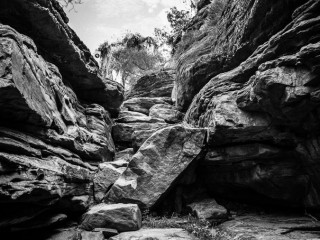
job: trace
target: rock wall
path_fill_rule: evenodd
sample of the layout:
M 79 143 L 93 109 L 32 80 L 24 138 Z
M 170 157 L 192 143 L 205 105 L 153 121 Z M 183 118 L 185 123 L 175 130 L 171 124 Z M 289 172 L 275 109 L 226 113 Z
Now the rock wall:
M 122 103 L 123 91 L 117 84 L 101 79 L 97 74 L 98 66 L 88 50 L 68 26 L 66 17 L 55 0 L 39 0 L 17 1 L 1 1 L 0 6 L 0 151 L 0 230 L 12 230 L 17 231 L 51 224 L 65 219 L 68 215 L 84 211 L 94 199 L 94 176 L 99 163 L 114 160 L 115 148 L 111 134 L 113 122 L 109 112 L 116 113 Z
M 225 49 L 224 53 L 231 53 L 226 59 L 215 56 L 206 69 L 206 77 L 213 76 L 195 97 L 187 112 L 185 119 L 188 123 L 198 127 L 210 128 L 209 146 L 210 150 L 205 158 L 201 172 L 208 190 L 216 195 L 253 202 L 258 200 L 269 204 L 272 203 L 303 207 L 320 208 L 318 178 L 320 172 L 318 151 L 319 121 L 319 106 L 318 93 L 319 89 L 320 33 L 319 13 L 320 5 L 319 1 L 309 1 L 240 1 L 230 1 L 224 12 L 222 23 L 238 8 L 232 8 L 233 4 L 242 9 L 236 17 L 242 16 L 246 21 L 234 21 L 237 26 L 227 25 L 233 29 L 231 33 L 227 28 L 218 36 L 226 36 L 231 48 L 226 47 L 225 42 L 221 40 L 214 45 L 210 53 L 215 53 L 215 49 Z M 187 77 L 180 87 L 186 89 L 183 84 L 190 87 L 195 93 L 200 86 Z M 189 66 L 182 56 L 180 66 Z M 230 66 L 240 64 L 230 71 L 226 71 Z M 196 72 L 191 77 L 199 77 Z M 258 27 L 252 28 L 254 22 Z M 205 78 L 199 78 L 205 83 Z M 270 17 L 277 20 L 272 22 Z
M 268 40 L 271 36 L 279 31 L 287 25 L 291 20 L 291 15 L 296 7 L 304 3 L 304 1 L 298 0 L 289 1 L 265 0 L 256 1 L 246 0 L 234 1 L 236 0 L 228 0 L 217 26 L 209 27 L 198 29 L 202 26 L 204 21 L 209 21 L 211 12 L 205 9 L 198 12 L 194 19 L 194 26 L 188 26 L 188 31 L 184 34 L 189 34 L 194 31 L 193 43 L 177 58 L 177 75 L 176 79 L 177 89 L 177 105 L 181 110 L 186 111 L 191 103 L 193 98 L 211 78 L 221 73 L 232 69 L 237 66 L 251 55 L 257 48 L 261 44 Z M 201 20 L 199 16 L 206 19 Z M 205 8 L 210 8 L 209 4 Z
M 197 208 L 206 202 L 215 203 L 213 215 L 219 211 L 223 213 L 223 222 L 229 218 L 231 208 L 219 206 L 212 198 L 241 201 L 248 203 L 318 210 L 320 206 L 320 138 L 319 120 L 320 34 L 320 2 L 316 0 L 271 1 L 267 0 L 229 0 L 216 27 L 206 25 L 210 14 L 208 1 L 200 1 L 198 14 L 186 31 L 200 31 L 194 43 L 178 57 L 177 73 L 174 91 L 172 84 L 174 71 L 163 71 L 141 78 L 133 88 L 127 101 L 122 104 L 123 90 L 121 86 L 97 76 L 98 66 L 85 46 L 67 25 L 68 19 L 55 0 L 2 0 L 0 6 L 0 231 L 19 231 L 38 228 L 55 224 L 82 213 L 93 203 L 106 202 L 90 208 L 81 226 L 92 233 L 73 228 L 71 233 L 61 231 L 58 235 L 85 238 L 96 236 L 103 240 L 102 234 L 109 230 L 100 228 L 111 226 L 114 234 L 124 230 L 115 223 L 122 217 L 129 226 L 134 218 L 134 225 L 124 231 L 140 229 L 141 215 L 137 205 L 125 205 L 117 203 L 137 203 L 141 207 L 159 212 L 184 212 L 187 205 Z M 234 234 L 225 223 L 215 234 L 220 237 L 224 234 Z M 171 91 L 175 92 L 178 109 L 172 105 Z M 236 219 L 230 226 L 248 220 Z M 263 218 L 257 218 L 259 226 Z M 178 110 L 187 110 L 185 115 Z
M 117 112 L 123 100 L 123 90 L 121 85 L 115 82 L 105 79 L 100 78 L 97 74 L 98 70 L 98 65 L 88 49 L 74 32 L 68 25 L 69 20 L 57 1 L 51 0 L 3 0 L 0 4 L 0 23 L 9 25 L 21 33 L 27 35 L 34 41 L 38 48 L 40 54 L 47 61 L 56 65 L 63 76 L 63 82 L 67 85 L 71 85 L 74 91 L 79 98 L 90 103 L 92 102 L 97 103 L 109 110 L 112 114 Z
M 171 97 L 171 95 L 173 87 L 175 75 L 175 71 L 172 69 L 160 69 L 162 70 L 155 71 L 142 77 L 134 84 L 126 95 L 126 99 L 141 97 Z

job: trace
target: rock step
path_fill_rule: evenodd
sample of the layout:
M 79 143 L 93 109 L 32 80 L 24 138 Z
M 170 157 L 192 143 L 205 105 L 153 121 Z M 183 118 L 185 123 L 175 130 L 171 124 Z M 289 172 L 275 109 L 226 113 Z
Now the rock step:
M 159 240 L 194 240 L 199 239 L 190 234 L 186 231 L 182 229 L 176 228 L 169 228 L 165 229 L 142 229 L 138 231 L 122 233 L 118 235 L 111 238 L 109 239 L 112 240 L 131 240 L 135 239 L 144 240 L 152 240 L 150 239 Z
M 119 232 L 131 231 L 135 231 L 140 229 L 142 224 L 142 219 L 141 212 L 137 204 L 106 204 L 102 203 L 91 207 L 87 212 L 83 215 L 82 220 L 80 227 L 85 230 L 90 231 L 97 228 L 109 228 L 117 230 Z

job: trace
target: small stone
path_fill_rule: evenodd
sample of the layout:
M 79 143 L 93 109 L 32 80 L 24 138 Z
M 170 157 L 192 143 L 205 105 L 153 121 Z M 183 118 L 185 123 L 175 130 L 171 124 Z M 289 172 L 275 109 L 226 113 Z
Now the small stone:
M 189 209 L 190 207 L 192 211 L 199 219 L 212 220 L 217 220 L 226 219 L 228 218 L 228 214 L 227 209 L 220 205 L 213 199 L 205 199 L 200 201 L 199 201 L 188 205 Z

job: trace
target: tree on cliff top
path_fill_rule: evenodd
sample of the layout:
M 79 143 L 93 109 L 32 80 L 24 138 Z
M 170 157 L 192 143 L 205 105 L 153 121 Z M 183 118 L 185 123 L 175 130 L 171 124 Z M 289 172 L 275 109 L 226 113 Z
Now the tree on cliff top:
M 171 29 L 171 31 L 165 30 L 166 29 L 155 28 L 154 33 L 156 38 L 160 44 L 166 44 L 170 46 L 173 46 L 176 37 L 182 32 L 184 28 L 191 19 L 191 16 L 190 11 L 182 10 L 178 10 L 177 7 L 172 7 L 167 13 L 167 19 L 170 25 Z
M 98 50 L 100 53 L 101 62 L 101 66 L 100 70 L 103 77 L 113 79 L 111 80 L 116 80 L 120 78 L 123 85 L 125 87 L 137 78 L 143 75 L 146 71 L 153 70 L 163 62 L 163 58 L 158 50 L 158 46 L 155 40 L 151 37 L 144 37 L 137 33 L 133 34 L 128 32 L 123 38 L 115 42 L 110 44 L 106 42 L 101 45 Z

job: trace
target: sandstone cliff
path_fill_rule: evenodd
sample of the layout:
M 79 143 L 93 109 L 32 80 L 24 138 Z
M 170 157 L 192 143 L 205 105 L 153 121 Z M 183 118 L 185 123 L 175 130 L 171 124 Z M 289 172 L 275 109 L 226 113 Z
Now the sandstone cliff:
M 228 0 L 217 25 L 210 25 L 212 1 L 197 1 L 199 11 L 184 32 L 195 36 L 186 48 L 176 56 L 177 68 L 152 73 L 139 79 L 123 103 L 124 95 L 121 85 L 98 76 L 98 66 L 87 48 L 68 25 L 68 19 L 56 0 L 2 0 L 0 5 L 0 233 L 20 232 L 29 234 L 32 229 L 56 228 L 61 223 L 70 228 L 45 237 L 36 232 L 34 239 L 106 239 L 124 231 L 139 230 L 142 220 L 140 208 L 158 214 L 170 213 L 191 214 L 218 227 L 205 229 L 213 239 L 317 239 L 316 234 L 302 231 L 310 229 L 319 229 L 319 224 L 309 217 L 293 216 L 277 212 L 284 209 L 292 213 L 309 212 L 317 216 L 320 208 L 320 150 L 319 108 L 320 48 L 320 2 L 316 0 L 277 1 L 273 0 Z M 144 230 L 123 233 L 111 239 L 149 238 L 166 239 L 174 234 L 182 239 L 198 239 L 181 229 Z M 237 204 L 247 204 L 260 210 L 244 211 Z M 186 228 L 180 219 L 174 226 Z
M 216 194 L 241 200 L 283 204 L 311 208 L 319 208 L 319 165 L 317 152 L 319 147 L 318 139 L 319 133 L 319 119 L 318 115 L 319 105 L 318 97 L 319 85 L 317 81 L 319 77 L 319 1 L 274 1 L 229 1 L 223 14 L 218 41 L 214 43 L 209 54 L 203 54 L 198 45 L 190 50 L 202 55 L 200 59 L 212 59 L 212 61 L 199 61 L 190 65 L 184 55 L 180 58 L 180 72 L 184 73 L 177 78 L 178 89 L 185 89 L 178 95 L 184 102 L 183 92 L 190 93 L 190 98 L 204 83 L 208 82 L 195 97 L 184 119 L 193 126 L 210 128 L 209 145 L 210 149 L 203 163 L 204 180 L 209 190 Z M 237 11 L 233 5 L 243 8 L 235 18 L 231 16 Z M 185 71 L 190 68 L 202 71 Z M 182 82 L 182 76 L 186 77 L 186 82 Z M 199 75 L 204 70 L 205 76 Z M 217 56 L 217 52 L 221 51 L 221 55 Z M 237 66 L 229 71 L 232 66 Z
M 39 225 L 53 217 L 84 210 L 93 198 L 93 175 L 99 162 L 113 161 L 115 148 L 111 134 L 112 120 L 108 111 L 116 113 L 123 100 L 123 88 L 112 82 L 101 79 L 97 74 L 98 66 L 89 51 L 68 26 L 66 16 L 56 1 L 0 1 L 0 81 L 0 168 L 1 174 L 0 189 L 1 214 L 0 229 L 22 229 Z

